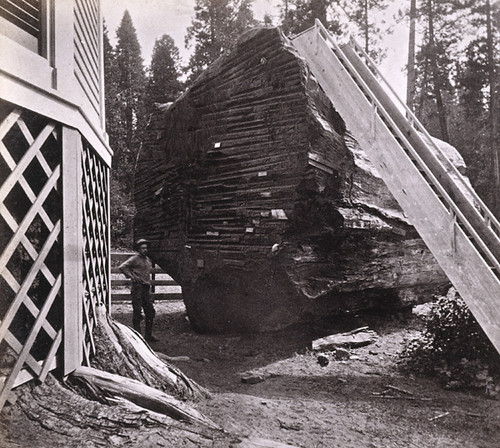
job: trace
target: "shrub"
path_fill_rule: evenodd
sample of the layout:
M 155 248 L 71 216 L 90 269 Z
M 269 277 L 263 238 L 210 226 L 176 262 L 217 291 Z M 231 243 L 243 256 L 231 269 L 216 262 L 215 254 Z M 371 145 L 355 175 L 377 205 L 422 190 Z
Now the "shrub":
M 401 366 L 405 369 L 428 375 L 437 375 L 449 388 L 468 387 L 483 388 L 488 395 L 495 396 L 500 396 L 500 356 L 479 325 L 465 303 L 452 288 L 447 296 L 438 298 L 433 307 L 431 314 L 427 319 L 425 329 L 420 337 L 412 341 L 407 345 L 402 354 L 403 361 Z

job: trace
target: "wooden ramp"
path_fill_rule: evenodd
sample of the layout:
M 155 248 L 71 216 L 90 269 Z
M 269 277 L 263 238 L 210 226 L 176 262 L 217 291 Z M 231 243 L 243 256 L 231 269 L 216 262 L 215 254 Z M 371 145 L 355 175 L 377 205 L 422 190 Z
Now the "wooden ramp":
M 338 45 L 321 23 L 317 20 L 315 26 L 292 39 L 291 43 L 308 64 L 310 69 L 345 122 L 347 127 L 363 148 L 391 192 L 473 314 L 496 348 L 500 353 L 500 224 L 469 184 L 433 140 L 416 118 L 397 97 L 363 49 L 352 41 L 346 45 Z M 383 88 L 384 83 L 388 91 Z

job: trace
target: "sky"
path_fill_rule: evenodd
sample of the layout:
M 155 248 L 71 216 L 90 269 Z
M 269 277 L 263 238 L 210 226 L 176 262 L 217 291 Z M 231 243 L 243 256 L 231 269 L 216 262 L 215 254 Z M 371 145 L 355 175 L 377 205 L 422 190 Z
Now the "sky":
M 102 11 L 109 33 L 112 44 L 116 43 L 116 30 L 126 9 L 130 12 L 139 39 L 145 64 L 149 64 L 155 40 L 164 34 L 168 34 L 174 39 L 184 63 L 188 62 L 189 50 L 185 48 L 184 37 L 193 17 L 195 0 L 101 0 Z M 383 39 L 382 45 L 387 48 L 387 55 L 379 68 L 400 97 L 404 99 L 406 86 L 405 75 L 403 69 L 405 65 L 407 56 L 408 27 L 407 23 L 403 22 L 394 28 L 394 32 Z M 261 19 L 267 12 L 278 24 L 280 0 L 254 0 L 254 13 L 256 18 Z M 408 0 L 392 0 L 392 6 L 388 13 L 390 14 L 399 7 L 406 6 Z

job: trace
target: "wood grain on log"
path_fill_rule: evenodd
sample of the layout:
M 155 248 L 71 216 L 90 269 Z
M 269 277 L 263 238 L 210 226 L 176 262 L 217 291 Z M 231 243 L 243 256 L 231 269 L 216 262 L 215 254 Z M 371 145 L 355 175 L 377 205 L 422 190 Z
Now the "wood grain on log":
M 162 414 L 166 415 L 172 418 L 194 424 L 206 426 L 212 429 L 220 429 L 217 425 L 194 409 L 167 394 L 138 381 L 92 368 L 82 366 L 75 370 L 71 375 L 71 380 L 85 384 L 97 394 L 101 395 L 109 401 L 109 397 L 121 397 L 135 404 L 140 407 Z
M 103 306 L 97 308 L 98 324 L 95 329 L 94 334 L 96 349 L 96 355 L 92 361 L 92 367 L 140 381 L 145 384 L 167 393 L 179 399 L 189 399 L 194 400 L 210 396 L 208 391 L 186 376 L 177 368 L 168 362 L 160 359 L 139 334 L 126 326 L 114 321 L 106 313 Z
M 406 218 L 364 152 L 345 128 L 345 124 L 307 68 L 277 29 L 256 29 L 243 36 L 232 51 L 213 64 L 178 101 L 152 115 L 138 163 L 135 184 L 136 213 L 135 234 L 152 240 L 151 255 L 181 286 L 190 321 L 198 331 L 264 331 L 278 329 L 296 322 L 360 308 L 400 306 L 402 301 L 418 300 L 446 287 L 449 283 L 435 260 Z

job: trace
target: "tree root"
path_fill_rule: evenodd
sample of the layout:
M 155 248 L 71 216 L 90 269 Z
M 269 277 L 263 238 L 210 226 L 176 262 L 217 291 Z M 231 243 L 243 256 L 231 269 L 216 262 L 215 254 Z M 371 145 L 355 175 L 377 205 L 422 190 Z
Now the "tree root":
M 187 377 L 178 369 L 167 362 L 160 359 L 151 349 L 140 335 L 133 330 L 112 320 L 106 313 L 104 307 L 98 307 L 98 324 L 94 333 L 96 349 L 96 355 L 91 363 L 94 368 L 138 380 L 147 385 L 167 393 L 177 398 L 193 400 L 210 397 L 209 392 Z

